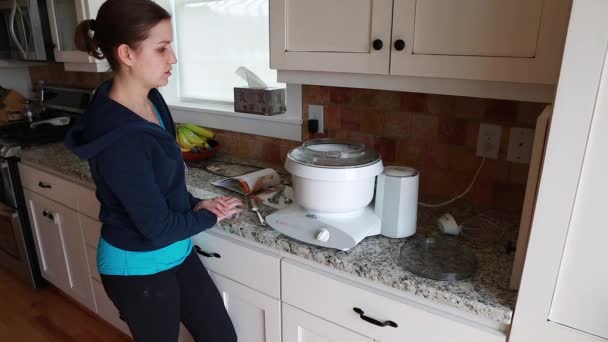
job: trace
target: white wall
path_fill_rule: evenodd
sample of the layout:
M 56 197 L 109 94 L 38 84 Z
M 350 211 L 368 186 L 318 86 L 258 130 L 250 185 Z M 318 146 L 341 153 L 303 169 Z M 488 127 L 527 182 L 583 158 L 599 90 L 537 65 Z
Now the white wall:
M 16 67 L 4 68 L 0 67 L 0 86 L 7 88 L 12 89 L 18 92 L 27 98 L 30 98 L 32 90 L 30 77 L 28 67 Z

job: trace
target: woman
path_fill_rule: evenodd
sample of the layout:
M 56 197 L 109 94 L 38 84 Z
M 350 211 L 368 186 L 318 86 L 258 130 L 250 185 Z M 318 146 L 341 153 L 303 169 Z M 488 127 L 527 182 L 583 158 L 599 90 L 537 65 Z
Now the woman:
M 114 76 L 98 88 L 88 109 L 81 120 L 66 136 L 66 146 L 82 159 L 88 159 L 98 198 L 101 204 L 100 219 L 103 224 L 98 247 L 97 263 L 105 291 L 118 309 L 136 341 L 177 341 L 180 321 L 187 327 L 196 341 L 217 342 L 237 341 L 235 331 L 217 290 L 193 249 L 190 237 L 241 211 L 241 200 L 222 196 L 201 202 L 186 190 L 185 177 L 187 170 L 175 138 L 175 126 L 167 106 L 157 88 L 166 85 L 176 58 L 171 46 L 172 32 L 170 14 L 150 0 L 108 0 L 100 7 L 96 20 L 85 20 L 78 25 L 75 39 L 78 48 L 97 58 L 107 58 Z

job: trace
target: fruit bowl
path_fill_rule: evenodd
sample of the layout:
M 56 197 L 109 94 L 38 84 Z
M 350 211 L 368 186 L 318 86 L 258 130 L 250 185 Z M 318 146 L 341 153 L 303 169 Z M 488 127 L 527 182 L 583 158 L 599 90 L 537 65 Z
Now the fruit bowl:
M 182 151 L 183 159 L 186 161 L 197 161 L 210 158 L 216 154 L 220 146 L 219 142 L 210 138 L 207 142 L 209 145 L 209 150 L 200 150 L 195 152 L 191 150 L 189 151 Z

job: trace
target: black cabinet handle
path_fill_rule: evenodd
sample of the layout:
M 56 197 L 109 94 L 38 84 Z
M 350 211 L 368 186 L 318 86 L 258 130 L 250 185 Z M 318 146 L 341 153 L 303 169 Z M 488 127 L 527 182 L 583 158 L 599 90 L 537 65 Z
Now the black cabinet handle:
M 217 253 L 208 253 L 203 251 L 199 246 L 195 245 L 194 246 L 194 247 L 197 253 L 206 257 L 211 257 L 222 258 L 220 257 L 222 256 Z
M 399 39 L 394 42 L 394 48 L 398 51 L 402 51 L 405 47 L 405 42 L 401 39 Z
M 49 184 L 43 183 L 41 180 L 38 184 L 39 187 L 44 188 L 49 188 L 49 189 L 53 187 Z
M 389 320 L 387 321 L 382 322 L 370 317 L 364 315 L 364 311 L 360 308 L 354 307 L 353 310 L 358 314 L 359 314 L 360 318 L 370 323 L 381 327 L 390 326 L 396 328 L 399 326 L 394 322 Z
M 43 216 L 44 216 L 50 219 L 50 220 L 54 220 L 54 218 L 53 214 L 45 210 L 43 210 Z
M 383 44 L 382 40 L 378 39 L 375 39 L 372 44 L 373 48 L 376 50 L 381 50 L 383 48 Z

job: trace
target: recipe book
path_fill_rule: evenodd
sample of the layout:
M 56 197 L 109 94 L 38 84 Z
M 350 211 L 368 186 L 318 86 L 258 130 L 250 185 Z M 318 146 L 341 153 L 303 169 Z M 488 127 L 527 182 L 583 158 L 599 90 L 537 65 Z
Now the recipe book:
M 245 195 L 256 193 L 269 188 L 280 184 L 280 178 L 278 174 L 274 169 L 268 168 L 264 169 L 238 176 L 223 179 L 210 183 L 216 186 L 228 189 L 239 193 Z

